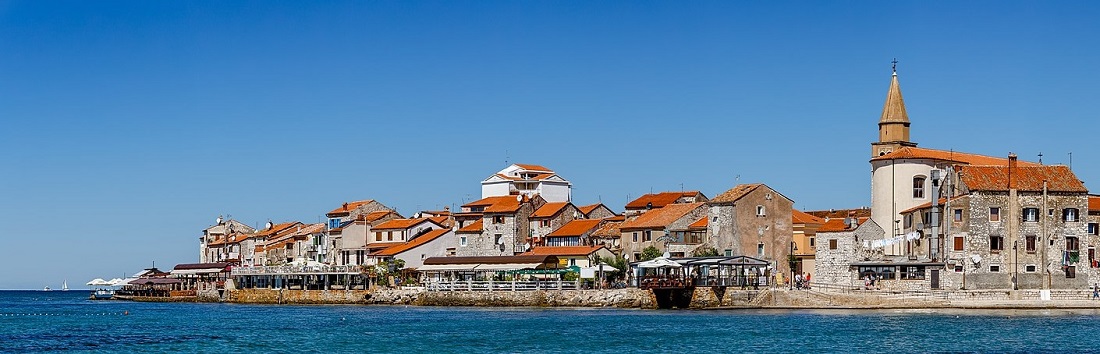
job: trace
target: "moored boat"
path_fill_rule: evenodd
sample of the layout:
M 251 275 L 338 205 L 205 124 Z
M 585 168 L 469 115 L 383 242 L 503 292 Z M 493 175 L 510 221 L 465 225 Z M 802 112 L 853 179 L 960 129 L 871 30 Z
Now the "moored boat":
M 92 292 L 90 299 L 95 300 L 105 300 L 112 299 L 114 295 L 114 290 L 108 289 L 97 289 Z

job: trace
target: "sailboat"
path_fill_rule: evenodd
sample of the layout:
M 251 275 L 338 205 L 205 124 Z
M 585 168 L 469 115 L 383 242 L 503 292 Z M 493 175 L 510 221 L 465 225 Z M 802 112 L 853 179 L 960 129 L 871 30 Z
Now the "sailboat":
M 62 291 L 68 291 L 69 289 L 67 285 L 67 280 L 62 282 L 64 283 L 63 284 Z
M 45 286 L 43 290 L 44 291 L 51 291 L 51 288 L 49 286 Z

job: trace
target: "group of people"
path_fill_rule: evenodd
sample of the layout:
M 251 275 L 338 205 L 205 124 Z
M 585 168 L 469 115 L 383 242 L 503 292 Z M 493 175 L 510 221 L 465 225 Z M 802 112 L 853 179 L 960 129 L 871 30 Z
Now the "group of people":
M 794 289 L 810 289 L 811 275 L 812 274 L 808 273 L 798 273 L 794 275 L 793 284 Z M 787 278 L 787 282 L 791 281 Z
M 873 273 L 861 278 L 864 282 L 864 289 L 867 290 L 875 289 L 875 284 L 878 279 L 877 275 Z

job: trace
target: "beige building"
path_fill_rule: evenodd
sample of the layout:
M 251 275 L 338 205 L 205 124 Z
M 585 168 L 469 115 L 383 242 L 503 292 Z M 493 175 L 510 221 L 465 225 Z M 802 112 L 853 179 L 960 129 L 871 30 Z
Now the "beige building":
M 737 185 L 707 202 L 708 230 L 707 244 L 726 256 L 747 256 L 771 262 L 774 269 L 783 274 L 790 274 L 790 256 L 795 245 L 793 241 L 792 219 L 793 201 L 763 183 Z
M 673 230 L 688 230 L 690 225 L 706 215 L 707 211 L 706 203 L 669 203 L 660 208 L 652 209 L 628 218 L 620 225 L 622 249 L 621 254 L 626 255 L 632 261 L 639 261 L 644 249 L 651 246 L 656 248 L 663 253 L 667 251 L 674 256 L 686 256 L 701 243 L 693 243 L 675 239 Z

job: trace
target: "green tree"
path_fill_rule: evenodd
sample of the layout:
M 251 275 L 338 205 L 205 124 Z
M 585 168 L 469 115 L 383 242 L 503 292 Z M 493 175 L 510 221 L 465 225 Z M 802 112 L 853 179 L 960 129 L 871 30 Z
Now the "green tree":
M 641 261 L 646 261 L 654 259 L 661 256 L 662 252 L 654 246 L 647 246 L 642 252 L 640 258 Z
M 714 248 L 707 245 L 703 245 L 698 247 L 692 251 L 692 257 L 712 257 L 719 256 L 718 251 Z

